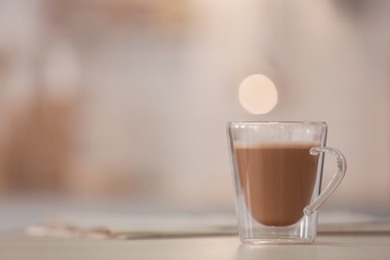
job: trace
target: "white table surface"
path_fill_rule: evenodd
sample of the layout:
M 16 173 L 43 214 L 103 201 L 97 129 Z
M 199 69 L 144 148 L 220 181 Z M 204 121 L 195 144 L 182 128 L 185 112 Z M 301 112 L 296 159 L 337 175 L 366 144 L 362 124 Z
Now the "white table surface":
M 195 259 L 225 259 L 312 259 L 390 259 L 390 234 L 374 235 L 322 235 L 318 237 L 316 243 L 312 245 L 266 246 L 254 246 L 241 244 L 236 236 L 181 238 L 147 239 L 129 240 L 108 240 L 73 238 L 31 237 L 19 232 L 0 234 L 0 259 L 27 259 L 31 260 L 64 259 L 171 259 L 184 259 L 188 260 Z
M 85 212 L 85 205 L 76 206 L 72 203 L 69 207 L 64 203 L 33 203 L 29 201 L 21 203 L 13 201 L 0 204 L 0 260 L 27 259 L 27 260 L 70 259 L 180 259 L 188 260 L 195 259 L 205 260 L 213 259 L 315 259 L 390 259 L 390 223 L 388 218 L 377 218 L 370 215 L 341 212 L 334 214 L 321 213 L 320 218 L 324 223 L 342 223 L 342 226 L 332 224 L 332 227 L 343 227 L 345 231 L 337 229 L 345 234 L 337 235 L 333 231 L 327 234 L 320 232 L 314 245 L 264 246 L 251 246 L 241 244 L 237 235 L 170 238 L 157 238 L 122 240 L 109 240 L 86 238 L 63 238 L 27 236 L 23 230 L 27 227 L 33 225 L 41 226 L 44 222 L 45 218 L 59 212 L 67 212 L 67 214 L 58 214 L 64 219 L 81 226 L 89 225 L 96 226 L 103 224 L 114 229 L 134 231 L 134 227 L 161 232 L 171 231 L 172 222 L 188 231 L 202 227 L 209 227 L 217 224 L 230 225 L 235 222 L 235 214 L 187 214 L 179 213 L 159 214 L 140 214 L 143 210 L 138 207 L 133 208 L 121 205 L 105 207 L 104 205 L 95 210 Z M 360 228 L 366 228 L 371 231 L 378 231 L 383 233 L 351 234 L 345 227 Z M 356 223 L 373 223 L 380 225 L 356 225 Z M 69 208 L 73 212 L 79 213 L 80 208 L 82 214 L 68 214 Z M 117 209 L 129 208 L 128 212 Z M 122 212 L 119 214 L 110 214 L 113 212 Z M 349 223 L 354 225 L 345 225 Z

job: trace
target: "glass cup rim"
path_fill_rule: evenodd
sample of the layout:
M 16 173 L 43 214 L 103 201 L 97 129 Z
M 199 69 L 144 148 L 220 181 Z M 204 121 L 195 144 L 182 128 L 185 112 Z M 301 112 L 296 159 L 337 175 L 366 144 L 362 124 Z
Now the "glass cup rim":
M 311 125 L 324 125 L 328 124 L 324 121 L 230 121 L 226 124 L 231 125 L 243 124 L 246 125 L 255 125 L 259 124 L 268 125 Z

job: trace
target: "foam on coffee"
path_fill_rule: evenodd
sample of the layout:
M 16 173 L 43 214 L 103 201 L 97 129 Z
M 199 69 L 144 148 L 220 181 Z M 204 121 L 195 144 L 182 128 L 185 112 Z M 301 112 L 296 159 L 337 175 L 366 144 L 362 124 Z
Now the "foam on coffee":
M 271 226 L 286 226 L 294 224 L 300 220 L 303 216 L 303 210 L 310 202 L 314 188 L 319 156 L 310 154 L 310 149 L 320 144 L 311 142 L 300 143 L 264 143 L 250 144 L 236 143 L 234 147 L 240 184 L 246 205 L 253 218 L 258 222 L 264 225 Z

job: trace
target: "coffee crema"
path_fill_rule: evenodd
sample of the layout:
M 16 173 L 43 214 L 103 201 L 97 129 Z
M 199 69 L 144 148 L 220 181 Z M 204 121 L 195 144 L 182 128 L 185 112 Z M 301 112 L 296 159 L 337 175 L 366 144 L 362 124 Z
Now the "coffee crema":
M 294 144 L 290 143 L 277 143 L 273 144 L 241 145 L 234 147 L 240 184 L 246 205 L 253 218 L 258 222 L 267 226 L 287 226 L 297 223 L 303 216 L 303 210 L 305 206 L 309 205 L 314 188 L 319 156 L 310 154 L 310 148 L 320 145 L 312 143 L 298 143 Z

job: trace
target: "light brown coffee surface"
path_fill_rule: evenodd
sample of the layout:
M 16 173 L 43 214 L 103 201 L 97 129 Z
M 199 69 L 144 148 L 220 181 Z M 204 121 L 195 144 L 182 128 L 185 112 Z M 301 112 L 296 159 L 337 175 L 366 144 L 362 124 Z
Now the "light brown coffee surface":
M 317 169 L 318 159 L 318 155 L 314 156 L 309 153 L 314 144 L 270 144 L 245 147 L 235 148 L 239 178 L 241 187 L 247 207 L 254 219 L 263 225 L 272 226 L 286 226 L 294 224 L 300 220 L 303 216 L 303 210 L 310 202 L 314 187 Z

